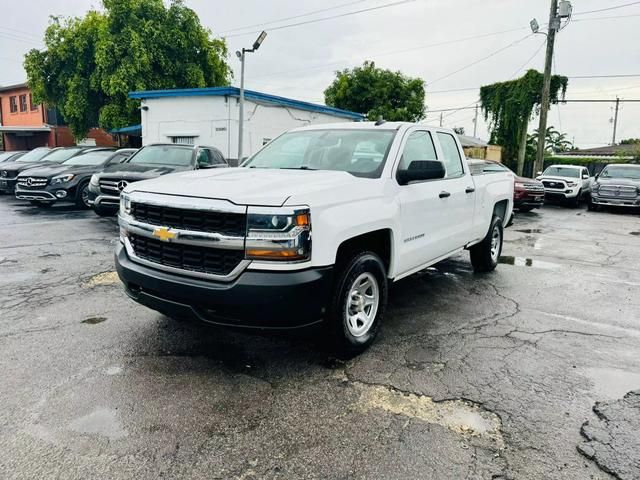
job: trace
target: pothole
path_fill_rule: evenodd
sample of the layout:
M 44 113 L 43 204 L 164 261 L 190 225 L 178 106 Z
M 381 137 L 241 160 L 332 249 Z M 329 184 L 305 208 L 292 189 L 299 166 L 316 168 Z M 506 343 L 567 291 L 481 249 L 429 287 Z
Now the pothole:
M 85 287 L 92 288 L 98 286 L 113 285 L 119 283 L 119 278 L 116 271 L 109 271 L 97 274 L 89 278 L 84 284 Z
M 417 419 L 427 423 L 441 425 L 456 433 L 467 436 L 478 436 L 488 438 L 494 441 L 500 449 L 504 446 L 501 430 L 502 424 L 499 416 L 472 402 L 458 399 L 436 402 L 431 397 L 402 392 L 389 387 L 377 385 L 373 386 L 361 384 L 357 386 L 361 391 L 359 406 L 366 411 L 380 409 L 395 414 Z
M 89 317 L 81 321 L 81 323 L 93 325 L 96 324 L 101 323 L 107 320 L 107 318 L 105 317 L 96 316 L 92 317 Z

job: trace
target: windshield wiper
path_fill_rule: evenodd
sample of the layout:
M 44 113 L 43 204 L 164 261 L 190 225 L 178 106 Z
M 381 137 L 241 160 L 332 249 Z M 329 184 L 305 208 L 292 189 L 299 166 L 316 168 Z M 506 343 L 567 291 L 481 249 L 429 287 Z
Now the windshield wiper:
M 299 170 L 316 170 L 318 169 L 311 168 L 305 165 L 301 165 L 303 166 L 295 167 L 281 167 L 280 169 Z

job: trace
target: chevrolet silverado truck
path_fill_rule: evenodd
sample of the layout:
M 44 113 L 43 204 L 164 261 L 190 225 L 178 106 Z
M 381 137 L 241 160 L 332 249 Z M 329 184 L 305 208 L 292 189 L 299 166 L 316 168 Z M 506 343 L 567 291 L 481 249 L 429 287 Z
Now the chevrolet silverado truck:
M 596 178 L 591 191 L 591 199 L 588 205 L 589 210 L 597 210 L 601 207 L 611 206 L 630 207 L 636 210 L 640 210 L 640 165 L 626 164 L 611 164 L 606 166 Z
M 49 207 L 58 202 L 70 202 L 83 210 L 91 207 L 88 201 L 88 188 L 90 179 L 93 174 L 109 165 L 115 165 L 125 161 L 137 150 L 133 149 L 121 149 L 116 151 L 112 148 L 96 148 L 72 158 L 60 164 L 32 168 L 18 175 L 15 195 L 17 199 L 30 201 L 34 205 L 41 207 Z
M 142 180 L 154 178 L 171 173 L 191 170 L 228 167 L 228 163 L 220 151 L 214 147 L 173 144 L 152 144 L 139 149 L 127 162 L 108 166 L 91 177 L 88 188 L 88 202 L 99 216 L 111 216 L 116 214 L 118 210 L 120 193 L 128 184 Z
M 371 344 L 378 332 L 387 302 L 388 285 L 467 249 L 476 272 L 489 272 L 497 266 L 503 243 L 503 227 L 512 216 L 514 177 L 510 171 L 497 171 L 472 175 L 457 137 L 451 130 L 406 123 L 385 123 L 380 121 L 303 127 L 282 134 L 237 168 L 179 173 L 128 185 L 121 196 L 119 218 L 120 240 L 115 253 L 116 269 L 129 297 L 172 318 L 194 320 L 222 326 L 273 329 L 301 328 L 321 323 L 337 351 L 355 355 Z
M 589 172 L 587 168 L 581 166 L 567 165 L 551 165 L 540 175 L 536 179 L 543 184 L 546 198 L 566 201 L 573 207 L 579 206 L 580 202 L 583 198 L 588 198 L 591 190 L 591 180 Z

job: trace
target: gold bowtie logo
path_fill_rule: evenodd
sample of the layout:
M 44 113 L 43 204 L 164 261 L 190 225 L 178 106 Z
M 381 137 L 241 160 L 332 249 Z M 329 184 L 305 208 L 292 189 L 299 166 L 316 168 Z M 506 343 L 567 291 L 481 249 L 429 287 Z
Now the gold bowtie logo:
M 170 231 L 170 229 L 165 227 L 161 227 L 154 229 L 152 235 L 162 241 L 167 242 L 176 239 L 179 235 L 175 232 Z

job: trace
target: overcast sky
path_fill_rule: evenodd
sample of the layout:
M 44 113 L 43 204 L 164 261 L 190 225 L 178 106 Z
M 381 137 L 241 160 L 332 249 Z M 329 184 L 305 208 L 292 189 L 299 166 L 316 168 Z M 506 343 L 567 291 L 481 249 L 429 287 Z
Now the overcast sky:
M 239 83 L 239 63 L 233 52 L 240 47 L 250 47 L 262 25 L 270 34 L 259 51 L 247 57 L 246 88 L 308 101 L 323 102 L 323 91 L 333 78 L 335 70 L 358 65 L 368 58 L 378 65 L 424 79 L 427 87 L 428 110 L 450 109 L 472 105 L 478 99 L 478 86 L 517 77 L 528 68 L 544 69 L 544 35 L 530 35 L 529 22 L 534 16 L 542 26 L 548 19 L 550 0 L 416 0 L 403 3 L 399 0 L 268 0 L 238 0 L 234 1 L 186 0 L 186 4 L 198 13 L 202 23 L 216 34 L 227 37 L 230 55 L 228 60 L 236 72 L 234 83 Z M 629 0 L 574 0 L 574 20 L 557 36 L 555 65 L 558 73 L 570 77 L 567 99 L 640 99 L 640 3 Z M 77 16 L 94 7 L 100 8 L 100 0 L 0 0 L 3 21 L 0 25 L 0 85 L 23 82 L 22 55 L 31 48 L 38 47 L 50 15 Z M 579 147 L 600 146 L 611 142 L 613 103 L 583 104 L 552 107 L 548 123 L 566 133 Z M 618 138 L 640 137 L 640 103 L 622 103 L 619 116 Z M 461 126 L 472 135 L 474 109 L 444 112 L 443 125 L 451 127 Z M 396 5 L 319 22 L 277 29 L 283 25 L 338 15 L 393 3 Z M 636 75 L 635 77 L 582 79 L 573 77 L 595 75 Z M 480 118 L 478 136 L 488 138 L 485 122 Z M 428 114 L 427 123 L 439 124 L 440 112 Z M 635 4 L 612 10 L 579 14 L 631 3 Z M 301 15 L 324 9 L 315 15 Z M 538 125 L 536 118 L 529 129 Z

